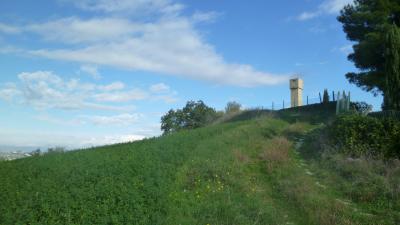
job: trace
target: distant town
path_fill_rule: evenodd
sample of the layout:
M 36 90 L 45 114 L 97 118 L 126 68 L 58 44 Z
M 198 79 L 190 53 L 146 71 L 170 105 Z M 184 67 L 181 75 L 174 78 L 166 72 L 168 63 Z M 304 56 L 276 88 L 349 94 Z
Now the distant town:
M 4 160 L 8 161 L 17 159 L 21 158 L 33 156 L 31 155 L 33 154 L 19 151 L 14 151 L 12 152 L 0 152 L 0 160 Z

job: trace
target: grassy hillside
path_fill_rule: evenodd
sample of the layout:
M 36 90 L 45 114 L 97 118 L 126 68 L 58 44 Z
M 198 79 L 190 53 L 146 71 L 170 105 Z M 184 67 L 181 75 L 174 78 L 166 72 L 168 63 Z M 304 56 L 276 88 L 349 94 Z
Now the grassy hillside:
M 315 128 L 321 127 L 320 120 L 300 120 L 306 116 L 298 112 L 283 112 L 279 115 L 260 113 L 244 116 L 231 122 L 142 141 L 64 153 L 56 153 L 6 162 L 0 162 L 0 224 L 204 224 L 305 224 L 395 224 L 400 218 L 396 207 L 391 207 L 389 213 L 379 209 L 387 207 L 371 203 L 352 201 L 341 185 L 352 183 L 336 173 L 334 169 L 318 165 L 307 153 L 312 146 L 308 141 L 301 147 L 302 140 Z M 328 182 L 327 173 L 332 173 L 338 184 Z

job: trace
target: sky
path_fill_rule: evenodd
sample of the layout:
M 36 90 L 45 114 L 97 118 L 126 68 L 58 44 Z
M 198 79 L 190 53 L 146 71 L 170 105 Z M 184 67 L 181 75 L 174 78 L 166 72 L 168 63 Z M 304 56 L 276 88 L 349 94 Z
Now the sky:
M 373 105 L 375 110 L 379 110 L 382 99 L 349 84 L 344 75 L 351 71 L 358 71 L 346 57 L 352 50 L 352 43 L 347 40 L 340 23 L 335 19 L 344 5 L 351 4 L 353 0 L 284 0 L 276 1 L 254 0 L 250 1 L 226 0 L 178 1 L 173 0 L 1 0 L 0 5 L 0 146 L 27 148 L 62 146 L 70 149 L 137 140 L 160 135 L 160 117 L 170 109 L 182 108 L 188 100 L 203 100 L 207 105 L 222 111 L 228 101 L 237 101 L 247 108 L 263 107 L 268 108 L 274 103 L 275 108 L 290 104 L 289 78 L 299 77 L 304 80 L 304 97 L 314 101 L 326 87 L 329 91 L 351 91 L 352 101 L 364 101 Z

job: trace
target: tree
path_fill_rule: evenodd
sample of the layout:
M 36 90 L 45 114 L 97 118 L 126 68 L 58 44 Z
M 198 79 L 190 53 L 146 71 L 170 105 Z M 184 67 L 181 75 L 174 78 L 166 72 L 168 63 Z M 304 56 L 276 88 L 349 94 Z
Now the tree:
M 349 55 L 348 59 L 353 62 L 360 71 L 356 73 L 352 72 L 345 74 L 348 80 L 365 90 L 373 93 L 376 95 L 382 93 L 386 99 L 385 86 L 385 48 L 384 46 L 386 35 L 391 25 L 400 25 L 400 0 L 355 0 L 354 4 L 345 6 L 337 20 L 343 24 L 344 33 L 346 33 L 349 40 L 355 42 L 353 46 L 354 52 Z
M 400 30 L 396 25 L 392 25 L 387 35 L 386 43 L 385 62 L 386 82 L 385 84 L 386 88 L 385 92 L 386 96 L 384 104 L 384 109 L 393 110 L 400 110 Z
M 209 107 L 202 101 L 188 101 L 183 109 L 173 110 L 169 110 L 168 113 L 161 117 L 161 130 L 166 134 L 172 133 L 180 130 L 189 129 L 193 129 L 205 126 L 215 120 L 217 116 L 217 112 L 213 108 Z
M 325 89 L 323 95 L 323 103 L 329 103 L 329 96 L 328 91 L 329 90 Z
M 172 109 L 168 111 L 168 113 L 161 117 L 161 130 L 166 134 L 175 132 L 179 130 L 183 127 L 183 115 L 181 110 L 174 111 Z
M 193 129 L 201 127 L 211 122 L 215 117 L 216 113 L 215 109 L 211 108 L 204 104 L 204 102 L 200 100 L 196 102 L 192 101 L 187 102 L 186 106 L 182 109 L 184 122 L 183 127 L 187 129 Z
M 353 104 L 352 102 L 352 107 L 354 111 L 362 115 L 366 115 L 372 111 L 373 107 L 373 106 L 365 102 L 354 102 Z
M 42 149 L 38 148 L 37 149 L 29 153 L 31 156 L 39 156 L 41 154 L 41 150 Z
M 236 113 L 240 111 L 241 109 L 241 104 L 234 101 L 230 101 L 232 102 L 228 102 L 225 108 L 225 113 L 227 114 Z

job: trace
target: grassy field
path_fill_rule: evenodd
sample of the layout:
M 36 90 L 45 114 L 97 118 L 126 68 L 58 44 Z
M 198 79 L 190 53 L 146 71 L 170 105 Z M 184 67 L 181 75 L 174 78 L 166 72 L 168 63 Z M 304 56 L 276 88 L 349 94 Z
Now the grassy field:
M 306 116 L 294 111 L 284 112 L 279 116 L 267 112 L 245 115 L 227 122 L 191 131 L 185 131 L 170 135 L 127 144 L 121 144 L 64 153 L 55 153 L 12 161 L 0 162 L 0 224 L 185 224 L 213 225 L 222 224 L 248 225 L 255 224 L 398 224 L 400 220 L 397 195 L 393 193 L 392 198 L 385 198 L 381 201 L 359 201 L 351 196 L 348 191 L 354 181 L 343 175 L 341 170 L 321 163 L 312 148 L 316 148 L 310 135 L 315 135 L 315 131 L 324 126 L 322 119 L 317 120 L 312 116 L 308 121 Z M 363 183 L 375 182 L 368 176 L 363 176 Z M 394 179 L 400 178 L 400 173 L 394 169 Z

